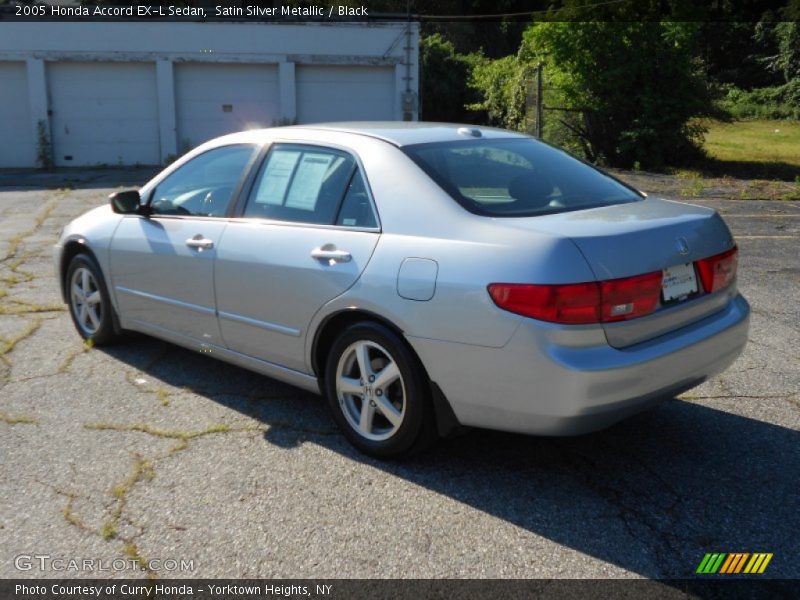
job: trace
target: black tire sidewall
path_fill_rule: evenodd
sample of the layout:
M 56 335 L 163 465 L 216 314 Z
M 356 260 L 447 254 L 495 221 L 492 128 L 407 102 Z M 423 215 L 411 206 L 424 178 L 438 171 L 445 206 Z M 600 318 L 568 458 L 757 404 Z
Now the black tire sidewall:
M 116 336 L 114 328 L 112 312 L 114 309 L 101 271 L 95 260 L 89 254 L 81 253 L 73 257 L 66 271 L 64 282 L 70 316 L 76 329 L 81 337 L 87 340 L 91 340 L 95 345 L 102 345 L 111 342 Z M 100 327 L 95 333 L 87 336 L 78 322 L 72 304 L 71 283 L 74 272 L 81 267 L 85 267 L 91 272 L 97 283 L 103 305 L 103 310 Z
M 362 322 L 349 326 L 334 342 L 327 357 L 324 381 L 325 390 L 329 405 L 337 424 L 349 441 L 357 448 L 366 454 L 379 458 L 395 458 L 411 453 L 414 447 L 425 429 L 430 426 L 431 415 L 427 377 L 415 356 L 398 335 L 383 325 L 372 322 Z M 403 422 L 396 434 L 387 440 L 379 441 L 368 440 L 356 432 L 344 416 L 336 393 L 336 372 L 341 355 L 351 344 L 358 341 L 373 341 L 388 351 L 400 370 L 405 390 L 406 413 Z

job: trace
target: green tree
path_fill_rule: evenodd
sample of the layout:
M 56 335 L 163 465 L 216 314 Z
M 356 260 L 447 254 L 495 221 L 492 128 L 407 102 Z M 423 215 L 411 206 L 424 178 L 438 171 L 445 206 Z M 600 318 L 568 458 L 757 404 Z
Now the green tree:
M 699 24 L 688 22 L 549 22 L 532 24 L 526 31 L 521 49 L 515 60 L 522 64 L 544 63 L 545 74 L 546 137 L 583 152 L 588 159 L 614 166 L 628 168 L 636 164 L 648 169 L 679 163 L 700 155 L 701 127 L 692 123 L 692 118 L 710 113 L 711 105 L 700 63 L 695 57 Z
M 421 108 L 423 120 L 431 121 L 472 122 L 479 116 L 466 109 L 466 105 L 477 100 L 475 91 L 467 87 L 467 81 L 477 59 L 477 55 L 460 54 L 455 51 L 454 45 L 439 34 L 420 37 L 421 87 Z
M 485 112 L 490 123 L 508 129 L 523 131 L 526 127 L 526 88 L 528 84 L 530 65 L 514 56 L 509 56 L 493 60 L 481 57 L 475 62 L 468 86 L 480 93 L 480 100 L 467 105 L 470 110 Z

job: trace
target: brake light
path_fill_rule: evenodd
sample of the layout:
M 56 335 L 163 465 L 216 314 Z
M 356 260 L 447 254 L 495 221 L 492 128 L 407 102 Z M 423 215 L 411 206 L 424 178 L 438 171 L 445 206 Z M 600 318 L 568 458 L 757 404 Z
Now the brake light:
M 489 292 L 497 307 L 525 316 L 545 321 L 568 324 L 586 324 L 617 321 L 640 317 L 654 312 L 658 306 L 662 280 L 661 271 L 632 277 L 598 282 L 550 285 L 530 284 L 510 284 L 496 283 L 488 286 Z
M 601 294 L 601 321 L 610 322 L 631 319 L 653 313 L 657 309 L 661 292 L 663 275 L 661 271 L 627 278 L 609 280 L 600 282 Z
M 700 260 L 696 262 L 697 267 L 704 290 L 708 293 L 716 292 L 730 285 L 736 274 L 738 263 L 738 248 L 735 246 L 728 251 Z
M 597 283 L 591 282 L 577 284 L 555 285 L 511 284 L 492 284 L 488 286 L 489 293 L 497 306 L 505 310 L 540 320 L 561 323 L 579 324 L 596 323 L 599 319 L 600 292 Z

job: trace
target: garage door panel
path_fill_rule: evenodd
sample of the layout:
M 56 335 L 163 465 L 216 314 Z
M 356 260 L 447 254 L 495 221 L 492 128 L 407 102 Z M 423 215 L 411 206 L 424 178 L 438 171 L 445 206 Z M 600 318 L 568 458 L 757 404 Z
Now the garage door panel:
M 298 65 L 296 70 L 297 88 L 297 114 L 299 123 L 309 123 L 329 121 L 364 120 L 394 120 L 394 71 L 393 67 Z
M 182 63 L 174 65 L 178 138 L 181 147 L 186 144 L 194 146 L 215 137 L 249 128 L 268 127 L 279 118 L 279 103 L 278 70 L 277 65 L 209 63 Z
M 0 62 L 0 129 L 0 167 L 31 167 L 35 165 L 36 157 L 35 145 L 30 113 L 26 66 L 24 62 L 16 61 L 14 62 Z
M 160 158 L 155 67 L 153 63 L 89 62 L 48 63 L 47 69 L 52 115 L 51 123 L 55 161 L 57 165 L 70 166 L 118 163 L 129 164 L 159 164 Z
M 119 126 L 112 121 L 99 118 L 95 121 L 87 119 L 72 120 L 65 133 L 71 137 L 70 142 L 73 147 L 85 144 L 101 144 L 113 142 L 118 148 L 122 149 L 128 145 L 139 145 L 144 144 L 148 146 L 152 143 L 151 135 L 148 129 L 151 121 L 143 119 L 128 119 L 128 128 L 121 130 Z

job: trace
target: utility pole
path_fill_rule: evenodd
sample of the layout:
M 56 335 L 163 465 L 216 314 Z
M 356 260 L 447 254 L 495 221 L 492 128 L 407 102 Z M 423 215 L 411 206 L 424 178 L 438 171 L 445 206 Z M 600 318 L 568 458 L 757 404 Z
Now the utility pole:
M 542 118 L 543 110 L 542 87 L 542 62 L 539 62 L 536 67 L 537 84 L 536 103 L 536 134 L 537 139 L 541 139 L 542 135 Z

